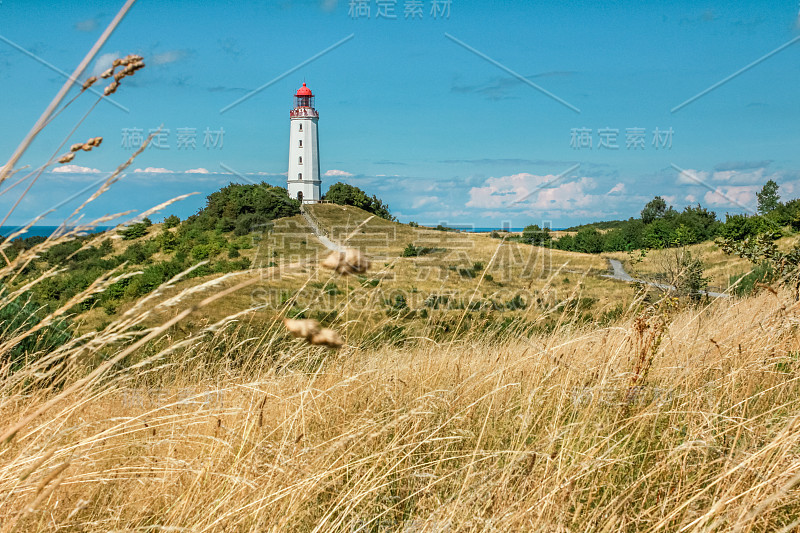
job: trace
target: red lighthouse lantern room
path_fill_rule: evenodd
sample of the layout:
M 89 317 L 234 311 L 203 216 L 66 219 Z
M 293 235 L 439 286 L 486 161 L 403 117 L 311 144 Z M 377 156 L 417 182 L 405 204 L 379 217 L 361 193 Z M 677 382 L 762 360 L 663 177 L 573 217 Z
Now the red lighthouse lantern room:
M 295 108 L 302 107 L 310 108 L 314 108 L 314 97 L 311 90 L 306 86 L 306 83 L 303 83 L 303 86 L 296 92 L 295 97 Z

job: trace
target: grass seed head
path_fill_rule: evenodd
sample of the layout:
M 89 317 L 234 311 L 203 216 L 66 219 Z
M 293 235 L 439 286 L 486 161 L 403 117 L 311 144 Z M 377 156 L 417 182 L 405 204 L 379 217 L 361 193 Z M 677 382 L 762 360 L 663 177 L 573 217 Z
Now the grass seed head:
M 310 340 L 311 344 L 325 346 L 332 348 L 341 348 L 344 342 L 341 336 L 334 330 L 327 328 L 323 328 L 317 334 L 312 335 Z
M 369 261 L 359 250 L 353 249 L 348 249 L 344 252 L 333 252 L 320 264 L 324 267 L 333 270 L 342 275 L 357 274 L 366 272 L 370 265 Z
M 284 319 L 284 324 L 288 331 L 295 337 L 310 340 L 312 336 L 320 332 L 320 325 L 316 320 L 310 319 Z
M 95 76 L 92 76 L 85 81 L 82 87 L 82 91 L 84 91 L 93 85 L 99 79 Z
M 74 159 L 75 155 L 73 151 L 62 156 L 57 161 L 61 164 L 69 163 L 70 162 Z
M 104 89 L 104 96 L 108 96 L 116 91 L 119 86 L 119 82 L 115 81 L 108 86 Z

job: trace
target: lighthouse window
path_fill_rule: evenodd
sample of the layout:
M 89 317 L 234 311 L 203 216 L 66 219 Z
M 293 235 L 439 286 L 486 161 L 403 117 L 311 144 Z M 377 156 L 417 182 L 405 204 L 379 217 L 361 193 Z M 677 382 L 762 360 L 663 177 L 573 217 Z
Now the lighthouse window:
M 298 180 L 302 180 L 302 173 L 298 173 Z
M 299 125 L 299 131 L 303 131 L 303 127 L 301 122 Z
M 302 165 L 303 163 L 302 156 L 300 156 L 299 159 L 298 164 Z
M 299 140 L 299 147 L 302 147 L 302 140 Z

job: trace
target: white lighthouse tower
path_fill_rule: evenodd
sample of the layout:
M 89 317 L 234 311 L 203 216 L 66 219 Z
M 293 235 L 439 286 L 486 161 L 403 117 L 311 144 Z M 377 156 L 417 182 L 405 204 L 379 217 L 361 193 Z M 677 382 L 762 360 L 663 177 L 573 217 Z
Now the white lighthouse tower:
M 290 143 L 287 191 L 290 197 L 298 200 L 302 203 L 315 203 L 320 201 L 321 197 L 320 187 L 321 185 L 318 140 L 318 113 L 314 107 L 314 95 L 304 82 L 302 87 L 295 93 L 294 108 L 290 112 Z

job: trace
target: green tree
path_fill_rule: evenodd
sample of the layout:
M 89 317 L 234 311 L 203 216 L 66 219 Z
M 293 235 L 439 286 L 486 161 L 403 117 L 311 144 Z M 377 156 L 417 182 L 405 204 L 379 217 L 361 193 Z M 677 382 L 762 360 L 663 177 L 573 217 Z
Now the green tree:
M 672 241 L 672 229 L 669 223 L 662 219 L 657 219 L 646 226 L 644 233 L 644 243 L 647 248 L 660 249 L 668 247 Z
M 364 191 L 357 187 L 339 182 L 330 187 L 323 197 L 323 199 L 340 205 L 348 205 L 357 207 L 387 220 L 396 220 L 391 214 L 388 206 L 375 196 L 369 196 Z
M 684 246 L 695 243 L 698 241 L 696 232 L 691 227 L 681 223 L 672 234 L 671 243 L 676 246 Z
M 275 219 L 299 214 L 300 203 L 289 198 L 285 189 L 262 182 L 258 184 L 231 184 L 208 196 L 206 206 L 197 213 L 186 220 L 186 225 L 199 230 L 216 230 L 224 233 L 232 231 L 237 235 L 245 235 Z
M 149 228 L 152 223 L 148 224 L 144 221 L 132 224 L 127 228 L 118 232 L 123 236 L 123 240 L 132 240 L 140 238 L 147 234 Z M 144 219 L 147 220 L 149 223 L 149 219 Z
M 543 229 L 535 224 L 524 227 L 522 234 L 522 241 L 530 244 L 540 246 L 549 244 L 553 238 L 550 234 L 550 230 L 547 226 Z
M 644 224 L 649 224 L 658 219 L 664 218 L 664 217 L 667 212 L 667 203 L 661 196 L 657 196 L 647 204 L 641 212 L 641 219 Z
M 697 204 L 697 206 L 688 206 L 679 214 L 675 218 L 676 227 L 684 226 L 690 230 L 694 234 L 694 239 L 690 244 L 712 239 L 716 235 L 720 225 L 715 213 Z
M 178 226 L 180 223 L 180 218 L 175 215 L 171 215 L 167 217 L 166 217 L 163 224 L 165 228 L 169 229 Z
M 766 182 L 761 191 L 757 193 L 758 203 L 758 212 L 764 214 L 768 213 L 778 208 L 780 199 L 778 192 L 779 187 L 777 183 L 771 179 Z
M 574 238 L 574 250 L 579 252 L 590 253 L 599 253 L 603 251 L 604 245 L 604 240 L 603 235 L 593 228 L 587 227 L 579 230 Z

